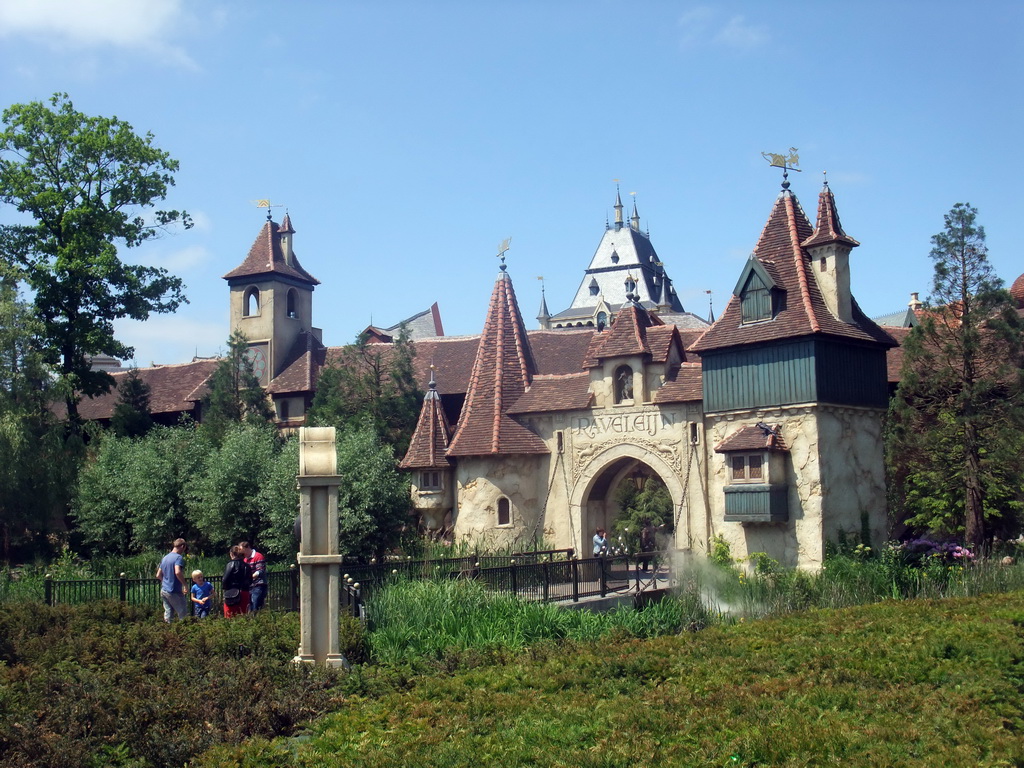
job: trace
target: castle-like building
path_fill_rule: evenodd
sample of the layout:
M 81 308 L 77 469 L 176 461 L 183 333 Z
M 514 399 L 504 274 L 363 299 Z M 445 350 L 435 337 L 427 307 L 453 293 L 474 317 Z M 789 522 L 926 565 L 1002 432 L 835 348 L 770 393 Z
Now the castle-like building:
M 708 329 L 690 333 L 655 313 L 658 308 L 681 312 L 663 270 L 645 284 L 627 275 L 613 320 L 596 331 L 527 333 L 507 270 L 499 273 L 468 377 L 449 381 L 445 363 L 430 381 L 415 435 L 401 466 L 413 472 L 413 502 L 432 528 L 449 519 L 456 536 L 531 541 L 541 535 L 552 544 L 584 550 L 597 527 L 609 528 L 618 511 L 614 489 L 636 477 L 658 476 L 672 497 L 675 548 L 703 552 L 720 536 L 738 557 L 762 551 L 786 565 L 814 569 L 821 565 L 826 543 L 844 532 L 867 532 L 875 542 L 885 535 L 886 507 L 881 425 L 888 398 L 887 351 L 897 345 L 892 337 L 862 313 L 850 292 L 850 253 L 859 243 L 844 233 L 828 183 L 820 192 L 815 225 L 810 222 L 786 181 L 722 316 Z M 444 394 L 466 393 L 457 415 L 445 408 Z M 426 342 L 436 362 L 445 341 Z M 649 293 L 660 277 L 661 296 Z M 626 236 L 636 242 L 635 227 Z
M 586 551 L 595 527 L 609 528 L 619 512 L 615 492 L 621 483 L 657 476 L 672 496 L 674 547 L 703 553 L 719 536 L 737 557 L 762 551 L 786 565 L 814 569 L 821 565 L 826 543 L 844 532 L 867 532 L 876 543 L 885 535 L 886 506 L 880 423 L 899 364 L 896 340 L 862 313 L 850 292 L 850 253 L 859 243 L 844 232 L 829 185 L 821 189 L 813 224 L 785 181 L 725 310 L 713 325 L 686 311 L 635 210 L 627 223 L 617 194 L 615 222 L 608 224 L 570 307 L 552 315 L 542 300 L 539 330 L 527 331 L 509 273 L 502 264 L 479 336 L 443 337 L 436 306 L 417 316 L 416 375 L 426 394 L 410 448 L 400 464 L 411 475 L 413 504 L 428 529 L 449 528 L 454 536 L 526 544 L 542 538 L 556 546 Z M 303 425 L 321 369 L 340 350 L 326 347 L 313 321 L 313 294 L 318 281 L 300 265 L 293 246 L 295 231 L 287 214 L 280 225 L 268 219 L 242 264 L 227 273 L 232 329 L 246 335 L 250 356 L 283 428 Z M 150 387 L 154 418 L 172 423 L 184 411 L 201 418 L 200 403 L 216 361 L 201 360 L 139 371 Z M 84 418 L 108 419 L 117 396 L 112 394 L 81 403 Z M 386 344 L 394 329 L 370 328 L 370 337 Z

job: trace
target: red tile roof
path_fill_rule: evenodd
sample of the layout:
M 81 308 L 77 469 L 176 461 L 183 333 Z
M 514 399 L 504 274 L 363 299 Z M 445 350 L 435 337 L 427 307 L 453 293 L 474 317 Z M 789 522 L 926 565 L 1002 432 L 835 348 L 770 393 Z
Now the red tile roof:
M 286 214 L 285 223 L 287 229 L 280 228 L 275 222 L 267 220 L 251 248 L 247 257 L 240 265 L 223 276 L 227 280 L 273 274 L 281 275 L 307 284 L 316 285 L 320 282 L 303 268 L 294 253 L 289 263 L 280 244 L 282 232 L 292 232 L 290 219 Z
M 662 321 L 633 302 L 627 302 L 617 313 L 609 330 L 600 334 L 598 343 L 591 346 L 588 356 L 591 365 L 596 365 L 600 359 L 611 357 L 650 354 L 651 350 L 647 338 L 647 328 L 664 325 Z
M 657 404 L 684 402 L 698 402 L 702 400 L 702 365 L 698 362 L 687 362 L 682 365 L 673 379 L 665 382 L 656 392 L 653 401 Z
M 814 277 L 809 272 L 809 256 L 801 245 L 812 239 L 811 225 L 794 195 L 785 189 L 778 197 L 753 254 L 785 294 L 779 310 L 771 320 L 742 324 L 740 298 L 734 295 L 719 319 L 692 347 L 697 352 L 815 334 L 835 336 L 863 342 L 893 346 L 896 342 L 864 314 L 853 299 L 852 304 L 853 323 L 842 322 L 828 310 Z
M 448 454 L 452 456 L 547 453 L 548 449 L 538 436 L 506 414 L 506 410 L 520 398 L 529 386 L 537 370 L 509 275 L 502 270 L 496 281 L 469 382 L 466 398 Z
M 154 415 L 192 412 L 199 398 L 191 398 L 194 391 L 202 388 L 219 363 L 218 359 L 205 359 L 183 364 L 158 366 L 138 369 L 139 379 L 150 387 L 150 412 Z M 115 380 L 115 386 L 109 393 L 93 398 L 83 398 L 79 404 L 79 412 L 82 418 L 88 420 L 102 420 L 111 418 L 118 400 L 117 387 L 128 372 L 120 371 L 111 374 Z
M 568 410 L 578 410 L 590 408 L 593 396 L 590 390 L 590 375 L 586 371 L 581 373 L 543 376 L 535 376 L 529 388 L 506 413 L 513 414 L 540 413 Z
M 271 394 L 281 394 L 313 392 L 321 368 L 326 360 L 326 349 L 310 331 L 300 333 L 287 355 L 280 374 L 271 381 L 266 390 Z
M 715 452 L 720 452 L 762 450 L 789 451 L 781 434 L 781 425 L 769 425 L 774 432 L 768 433 L 755 425 L 746 425 L 715 446 Z
M 805 248 L 833 243 L 839 243 L 852 247 L 859 246 L 859 242 L 849 236 L 843 231 L 835 205 L 834 197 L 826 181 L 822 191 L 819 195 L 819 202 L 816 226 L 812 236 L 801 244 Z
M 445 395 L 468 392 L 469 382 L 481 337 L 475 336 L 432 338 L 413 341 L 416 355 L 413 362 L 416 379 L 420 386 L 425 388 L 430 378 L 430 364 L 434 365 L 438 373 L 438 391 Z M 527 337 L 538 374 L 553 375 L 576 373 L 581 371 L 589 342 L 595 335 L 594 328 L 568 331 L 527 331 Z
M 435 388 L 431 386 L 425 396 L 418 422 L 407 452 L 400 465 L 404 469 L 442 469 L 450 467 L 453 463 L 446 455 L 450 443 L 451 429 L 439 396 Z

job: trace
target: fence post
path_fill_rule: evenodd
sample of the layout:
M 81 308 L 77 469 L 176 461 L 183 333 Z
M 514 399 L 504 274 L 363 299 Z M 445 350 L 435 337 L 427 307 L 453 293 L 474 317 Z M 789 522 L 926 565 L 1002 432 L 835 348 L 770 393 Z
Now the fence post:
M 601 597 L 605 597 L 607 593 L 607 574 L 606 570 L 607 562 L 605 554 L 601 554 L 599 558 L 600 570 L 600 593 Z
M 543 580 L 543 601 L 547 602 L 549 598 L 549 574 L 548 563 L 541 563 L 541 568 Z
M 121 602 L 127 602 L 127 584 L 126 573 L 122 572 L 119 575 L 119 598 Z
M 517 579 L 517 568 L 515 559 L 511 559 L 510 563 L 511 569 L 511 590 L 512 594 L 518 596 Z
M 571 561 L 572 587 L 572 599 L 575 603 L 579 601 L 579 576 L 578 561 L 574 553 Z
M 45 603 L 49 606 L 53 605 L 52 575 L 47 573 L 44 578 L 44 595 Z

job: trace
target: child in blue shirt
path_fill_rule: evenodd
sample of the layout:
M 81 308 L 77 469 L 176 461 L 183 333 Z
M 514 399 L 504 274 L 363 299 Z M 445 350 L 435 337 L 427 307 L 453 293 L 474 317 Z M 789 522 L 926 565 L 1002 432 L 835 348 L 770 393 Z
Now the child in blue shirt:
M 213 587 L 211 583 L 205 580 L 201 570 L 196 570 L 192 572 L 191 601 L 194 605 L 194 615 L 198 618 L 204 618 L 208 616 L 211 608 Z

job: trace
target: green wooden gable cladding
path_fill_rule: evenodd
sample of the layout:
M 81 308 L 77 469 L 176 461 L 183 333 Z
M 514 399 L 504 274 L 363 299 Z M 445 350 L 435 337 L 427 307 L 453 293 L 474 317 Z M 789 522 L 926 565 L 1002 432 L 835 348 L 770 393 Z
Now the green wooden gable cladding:
M 806 337 L 783 342 L 730 348 L 719 351 L 707 351 L 702 356 L 704 404 L 706 412 L 723 411 L 804 403 L 821 403 L 886 408 L 888 400 L 886 354 L 883 348 L 848 344 L 824 338 Z

